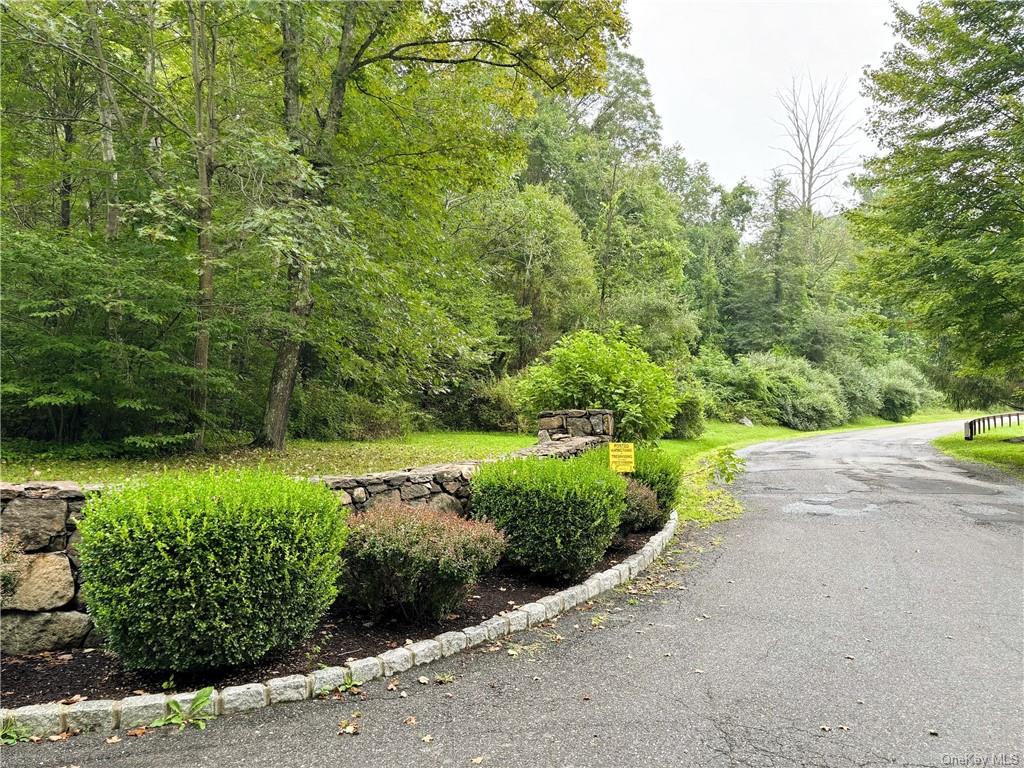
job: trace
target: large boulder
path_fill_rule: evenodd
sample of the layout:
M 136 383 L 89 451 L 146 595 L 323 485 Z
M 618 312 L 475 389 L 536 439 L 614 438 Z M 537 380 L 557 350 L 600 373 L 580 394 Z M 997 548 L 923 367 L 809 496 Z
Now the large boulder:
M 48 553 L 23 556 L 20 577 L 16 588 L 12 594 L 3 598 L 2 607 L 7 610 L 46 611 L 62 607 L 71 601 L 75 594 L 75 584 L 69 558 L 63 553 Z
M 15 536 L 21 543 L 26 551 L 38 550 L 48 546 L 52 538 L 63 535 L 68 511 L 67 502 L 61 498 L 41 498 L 20 496 L 8 502 L 2 513 L 2 525 L 4 533 Z
M 19 655 L 51 650 L 80 647 L 92 629 L 94 623 L 87 614 L 75 611 L 23 613 L 17 612 L 5 613 L 0 628 L 0 644 L 5 654 Z
M 436 493 L 429 498 L 427 506 L 440 512 L 460 516 L 463 512 L 463 508 L 461 502 L 453 496 L 446 493 Z

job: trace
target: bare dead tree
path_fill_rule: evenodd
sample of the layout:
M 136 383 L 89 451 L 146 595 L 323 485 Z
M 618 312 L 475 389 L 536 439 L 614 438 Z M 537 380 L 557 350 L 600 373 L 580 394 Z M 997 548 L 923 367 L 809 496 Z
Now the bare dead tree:
M 809 77 L 792 78 L 789 89 L 777 92 L 777 98 L 784 111 L 784 120 L 778 121 L 787 136 L 787 146 L 778 147 L 790 160 L 781 167 L 793 178 L 792 193 L 800 209 L 812 210 L 815 204 L 832 198 L 828 190 L 839 177 L 856 167 L 856 163 L 848 160 L 849 140 L 858 127 L 846 115 L 848 105 L 844 100 L 845 80 L 833 87 L 826 79 L 817 84 Z

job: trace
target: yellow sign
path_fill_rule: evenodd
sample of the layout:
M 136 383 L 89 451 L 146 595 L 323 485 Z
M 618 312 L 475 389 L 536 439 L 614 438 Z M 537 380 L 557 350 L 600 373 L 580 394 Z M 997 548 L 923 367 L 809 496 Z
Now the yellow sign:
M 609 465 L 612 470 L 619 472 L 633 472 L 635 468 L 635 452 L 633 443 L 619 443 L 613 442 L 609 444 Z

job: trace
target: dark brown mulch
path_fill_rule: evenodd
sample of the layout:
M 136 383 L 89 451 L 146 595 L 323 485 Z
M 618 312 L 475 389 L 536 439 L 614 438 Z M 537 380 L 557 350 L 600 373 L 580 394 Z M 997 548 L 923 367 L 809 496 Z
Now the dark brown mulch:
M 327 616 L 309 641 L 299 648 L 249 667 L 187 676 L 176 675 L 173 690 L 192 690 L 208 685 L 219 687 L 242 684 L 288 674 L 306 674 L 320 667 L 341 665 L 350 659 L 376 655 L 388 649 L 404 645 L 407 639 L 418 640 L 476 624 L 501 611 L 532 602 L 562 587 L 532 580 L 521 572 L 502 566 L 482 580 L 460 612 L 430 626 L 371 622 L 360 616 L 341 614 Z M 123 697 L 134 694 L 160 692 L 169 676 L 126 670 L 116 657 L 99 649 L 77 649 L 16 657 L 4 655 L 0 675 L 2 706 L 8 708 L 67 699 L 76 696 L 94 699 Z M 611 549 L 593 573 L 611 567 L 642 548 L 651 534 L 630 534 L 622 544 Z

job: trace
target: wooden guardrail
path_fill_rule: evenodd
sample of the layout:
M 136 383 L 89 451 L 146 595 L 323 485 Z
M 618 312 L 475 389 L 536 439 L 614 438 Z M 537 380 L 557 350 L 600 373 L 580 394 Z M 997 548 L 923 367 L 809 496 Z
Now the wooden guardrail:
M 965 422 L 964 427 L 964 439 L 970 441 L 977 435 L 981 434 L 987 430 L 995 427 L 1014 424 L 1021 425 L 1024 418 L 1024 412 L 1014 412 L 1008 413 L 983 416 Z

